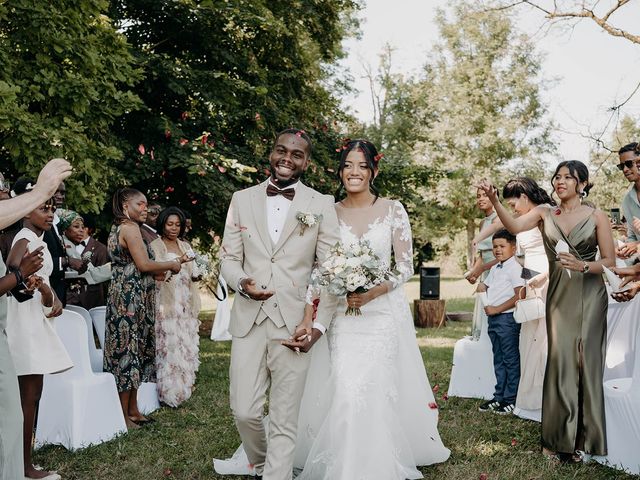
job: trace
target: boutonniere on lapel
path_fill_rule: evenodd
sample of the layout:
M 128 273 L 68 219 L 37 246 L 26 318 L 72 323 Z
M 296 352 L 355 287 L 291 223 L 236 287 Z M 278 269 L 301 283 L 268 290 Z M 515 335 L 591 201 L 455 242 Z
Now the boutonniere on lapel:
M 322 214 L 315 214 L 303 212 L 298 211 L 296 215 L 296 220 L 300 223 L 301 227 L 299 235 L 302 236 L 307 228 L 311 228 L 317 225 L 322 219 Z

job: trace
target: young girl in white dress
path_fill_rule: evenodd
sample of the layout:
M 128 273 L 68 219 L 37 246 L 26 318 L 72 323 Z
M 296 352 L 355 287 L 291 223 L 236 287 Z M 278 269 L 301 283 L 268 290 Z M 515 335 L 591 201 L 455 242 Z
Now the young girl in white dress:
M 53 262 L 45 243 L 42 239 L 44 232 L 52 227 L 55 208 L 52 200 L 40 206 L 22 219 L 23 226 L 14 239 L 7 261 L 8 268 L 17 268 L 25 254 L 43 246 L 43 267 L 29 279 L 23 295 L 16 293 L 8 299 L 8 318 L 6 331 L 10 350 L 18 379 L 24 420 L 23 427 L 24 468 L 26 478 L 56 480 L 61 477 L 54 473 L 36 469 L 32 464 L 31 455 L 32 434 L 39 401 L 42 391 L 44 374 L 60 373 L 74 366 L 55 330 L 54 317 L 62 314 L 62 305 L 49 285 L 49 276 L 53 269 Z M 14 185 L 14 191 L 19 194 L 29 190 L 30 182 L 24 181 Z M 20 191 L 19 186 L 24 186 L 24 191 Z

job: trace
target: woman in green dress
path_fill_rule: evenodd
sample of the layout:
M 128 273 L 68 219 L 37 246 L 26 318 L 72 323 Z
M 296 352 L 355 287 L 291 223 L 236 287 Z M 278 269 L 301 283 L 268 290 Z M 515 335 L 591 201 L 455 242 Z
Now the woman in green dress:
M 108 293 L 106 314 L 104 364 L 104 371 L 112 373 L 115 377 L 124 417 L 128 428 L 137 428 L 139 424 L 150 421 L 137 408 L 137 390 L 142 382 L 155 382 L 155 275 L 162 279 L 167 271 L 178 273 L 186 257 L 164 262 L 154 262 L 152 249 L 142 239 L 140 225 L 147 217 L 147 199 L 140 191 L 130 188 L 117 190 L 113 198 L 114 223 L 108 239 L 108 249 L 112 264 L 112 278 Z
M 548 338 L 548 358 L 544 381 L 542 415 L 542 441 L 543 453 L 568 461 L 579 461 L 583 454 L 607 455 L 603 385 L 608 299 L 602 276 L 603 266 L 612 267 L 615 262 L 615 252 L 610 223 L 605 213 L 582 203 L 592 186 L 589 182 L 587 167 L 580 161 L 565 161 L 558 165 L 552 180 L 553 191 L 559 199 L 558 207 L 539 206 L 519 218 L 513 218 L 499 202 L 496 189 L 486 181 L 479 186 L 487 192 L 504 227 L 515 234 L 538 226 L 541 230 L 549 263 L 549 283 L 546 306 L 546 315 Z M 569 252 L 555 253 L 559 241 L 567 242 Z M 599 249 L 600 259 L 595 260 Z

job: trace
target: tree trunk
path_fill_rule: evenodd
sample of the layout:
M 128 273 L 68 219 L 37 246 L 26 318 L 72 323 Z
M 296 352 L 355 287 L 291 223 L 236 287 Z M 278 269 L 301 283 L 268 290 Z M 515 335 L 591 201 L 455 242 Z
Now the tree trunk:
M 445 307 L 445 300 L 414 300 L 414 326 L 424 328 L 446 326 Z

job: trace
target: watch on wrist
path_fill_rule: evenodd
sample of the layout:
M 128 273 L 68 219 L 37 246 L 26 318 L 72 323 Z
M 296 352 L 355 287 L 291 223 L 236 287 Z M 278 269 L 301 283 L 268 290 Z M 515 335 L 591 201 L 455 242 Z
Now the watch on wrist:
M 245 298 L 250 299 L 250 297 L 244 289 L 242 285 L 242 282 L 248 277 L 244 277 L 240 279 L 237 284 L 237 293 L 238 293 Z
M 583 262 L 583 266 L 582 271 L 583 274 L 588 272 L 590 268 L 588 263 L 587 262 Z

